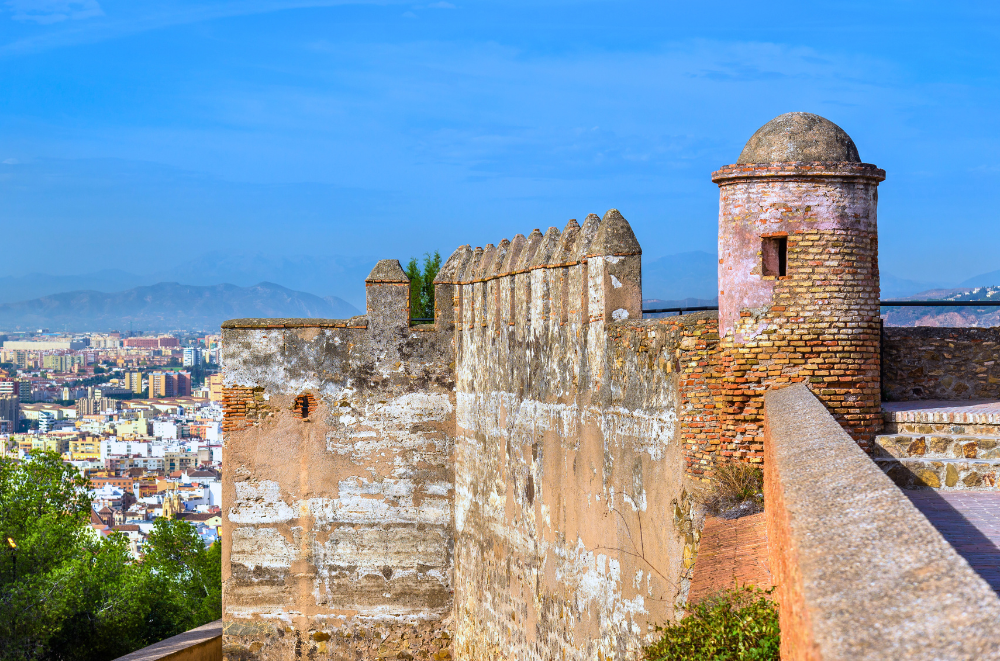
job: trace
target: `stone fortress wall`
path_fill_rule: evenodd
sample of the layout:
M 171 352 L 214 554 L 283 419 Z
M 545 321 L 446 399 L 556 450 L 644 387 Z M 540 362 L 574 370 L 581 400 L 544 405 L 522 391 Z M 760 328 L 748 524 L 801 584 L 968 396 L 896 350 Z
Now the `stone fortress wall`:
M 606 215 L 512 239 L 475 251 L 464 245 L 444 264 L 437 280 L 434 325 L 408 325 L 408 286 L 396 261 L 381 262 L 368 280 L 369 315 L 341 322 L 306 320 L 235 320 L 225 325 L 226 518 L 225 647 L 229 658 L 288 658 L 302 651 L 342 658 L 427 654 L 429 658 L 629 658 L 684 599 L 697 544 L 685 481 L 682 433 L 704 433 L 690 411 L 708 392 L 702 375 L 717 325 L 712 314 L 641 321 L 641 251 L 626 220 L 614 209 Z
M 971 400 L 1000 399 L 1000 328 L 887 327 L 882 330 L 882 399 L 888 401 L 937 400 Z
M 408 318 L 409 284 L 395 259 L 378 264 L 366 283 L 369 315 L 348 320 L 282 319 L 238 320 L 224 325 L 225 429 L 223 500 L 227 504 L 223 527 L 224 650 L 229 659 L 294 659 L 305 653 L 339 659 L 370 658 L 377 647 L 405 643 L 432 652 L 448 649 L 453 587 L 454 523 L 453 519 L 455 394 L 450 337 L 437 332 L 410 331 Z
M 452 287 L 453 296 L 437 295 L 438 319 L 455 319 L 457 407 L 455 528 L 456 552 L 455 655 L 463 659 L 633 658 L 654 625 L 671 618 L 677 599 L 683 599 L 685 545 L 693 552 L 678 433 L 679 396 L 675 353 L 684 337 L 696 333 L 696 320 L 641 321 L 641 250 L 626 220 L 614 209 L 601 218 L 590 214 L 582 226 L 572 219 L 561 233 L 555 226 L 475 251 L 463 246 L 443 266 L 438 287 Z
M 774 119 L 754 135 L 738 162 L 712 175 L 720 187 L 720 312 L 642 320 L 641 249 L 628 223 L 617 210 L 474 249 L 463 245 L 444 263 L 435 283 L 435 323 L 410 325 L 408 284 L 396 260 L 381 261 L 367 280 L 368 314 L 347 321 L 236 319 L 224 325 L 225 430 L 224 645 L 227 658 L 632 659 L 658 625 L 682 610 L 699 537 L 692 520 L 692 491 L 724 460 L 764 461 L 764 392 L 795 383 L 804 384 L 866 452 L 881 427 L 876 206 L 883 171 L 861 162 L 847 133 L 816 115 L 794 113 Z

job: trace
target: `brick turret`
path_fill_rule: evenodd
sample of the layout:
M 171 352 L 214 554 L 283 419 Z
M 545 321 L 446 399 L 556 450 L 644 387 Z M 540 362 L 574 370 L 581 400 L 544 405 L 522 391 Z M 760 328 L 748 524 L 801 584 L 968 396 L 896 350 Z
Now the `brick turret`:
M 753 135 L 737 162 L 714 173 L 712 180 L 720 186 L 719 244 L 719 321 L 722 392 L 716 399 L 720 412 L 722 454 L 759 461 L 763 392 L 770 387 L 804 380 L 860 445 L 867 450 L 879 427 L 879 290 L 876 211 L 878 183 L 885 179 L 885 171 L 861 162 L 855 144 L 841 128 L 821 117 L 805 113 L 789 113 L 772 120 Z

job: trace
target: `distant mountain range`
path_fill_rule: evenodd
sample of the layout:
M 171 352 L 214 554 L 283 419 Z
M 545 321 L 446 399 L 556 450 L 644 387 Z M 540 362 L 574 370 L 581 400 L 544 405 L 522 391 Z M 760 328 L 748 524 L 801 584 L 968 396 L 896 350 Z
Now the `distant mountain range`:
M 0 329 L 39 327 L 80 329 L 139 328 L 147 329 L 216 328 L 223 319 L 245 316 L 294 316 L 340 318 L 359 314 L 365 307 L 364 280 L 377 260 L 371 257 L 311 256 L 272 257 L 262 253 L 242 254 L 211 252 L 144 276 L 119 269 L 105 269 L 78 275 L 54 275 L 39 273 L 0 277 Z M 717 256 L 711 252 L 690 251 L 647 260 L 643 264 L 644 307 L 671 307 L 714 304 L 717 300 Z M 882 298 L 944 297 L 986 286 L 1000 286 L 1000 270 L 969 278 L 956 289 L 940 289 L 940 284 L 902 279 L 885 272 L 881 274 Z M 909 313 L 891 313 L 892 323 L 912 323 L 921 307 Z M 948 311 L 957 319 L 974 318 L 973 311 Z
M 338 256 L 320 257 L 302 255 L 287 257 L 270 257 L 263 254 L 234 254 L 210 252 L 147 275 L 140 275 L 120 269 L 105 269 L 76 275 L 55 275 L 37 273 L 0 277 L 0 304 L 22 301 L 60 293 L 87 290 L 103 292 L 120 292 L 132 288 L 166 282 L 205 286 L 228 283 L 245 288 L 260 282 L 279 283 L 293 290 L 335 296 L 357 306 L 364 307 L 364 280 L 376 262 L 375 258 Z
M 968 307 L 949 307 L 939 306 L 915 307 L 887 307 L 882 310 L 884 323 L 888 326 L 982 327 L 1000 326 L 1000 306 Z M 909 297 L 914 300 L 983 301 L 1000 301 L 1000 286 L 981 287 L 931 290 Z
M 337 297 L 323 298 L 265 281 L 248 287 L 225 284 L 206 286 L 183 285 L 175 282 L 163 282 L 154 285 L 137 287 L 114 293 L 85 290 L 70 291 L 19 302 L 0 304 L 0 328 L 7 330 L 46 327 L 55 330 L 99 331 L 134 328 L 148 331 L 187 330 L 217 330 L 224 320 L 245 317 L 298 317 L 347 318 L 361 313 L 357 308 Z

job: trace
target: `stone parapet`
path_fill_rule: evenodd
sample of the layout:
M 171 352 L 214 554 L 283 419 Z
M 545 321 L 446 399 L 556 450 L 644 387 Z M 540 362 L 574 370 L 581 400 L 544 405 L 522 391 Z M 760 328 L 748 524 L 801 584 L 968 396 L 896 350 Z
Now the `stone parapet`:
M 767 518 L 769 558 L 780 605 L 782 659 L 838 660 L 871 659 L 1000 659 L 1000 599 L 850 437 L 804 384 L 769 391 L 765 397 L 765 513 Z
M 526 237 L 519 233 L 512 239 L 474 249 L 467 245 L 460 246 L 444 263 L 435 280 L 435 318 L 442 329 L 470 330 L 475 326 L 492 328 L 497 333 L 501 327 L 513 326 L 519 334 L 538 334 L 573 320 L 583 323 L 612 321 L 641 318 L 641 249 L 628 223 L 615 208 L 602 218 L 590 213 L 582 226 L 573 218 L 562 231 L 551 226 L 544 234 L 537 228 Z

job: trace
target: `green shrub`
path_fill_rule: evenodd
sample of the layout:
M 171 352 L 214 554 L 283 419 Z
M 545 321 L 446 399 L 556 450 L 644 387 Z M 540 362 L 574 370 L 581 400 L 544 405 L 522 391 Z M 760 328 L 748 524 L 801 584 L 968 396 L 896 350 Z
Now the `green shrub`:
M 647 661 L 689 660 L 696 661 L 779 660 L 780 633 L 777 606 L 768 597 L 774 589 L 763 590 L 749 585 L 734 589 L 724 590 L 694 606 L 680 622 L 657 628 L 662 634 L 661 639 L 645 649 L 643 659 Z

